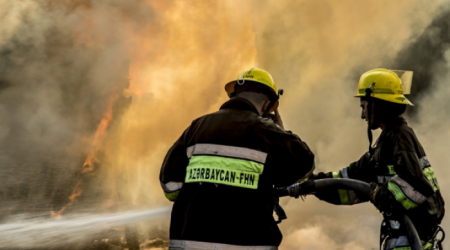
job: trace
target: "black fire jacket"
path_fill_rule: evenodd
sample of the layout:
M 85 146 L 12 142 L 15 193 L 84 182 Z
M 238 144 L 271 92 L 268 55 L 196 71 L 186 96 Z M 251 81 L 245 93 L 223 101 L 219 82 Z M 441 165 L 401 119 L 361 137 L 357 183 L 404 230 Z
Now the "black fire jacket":
M 369 183 L 376 183 L 381 186 L 375 197 L 375 205 L 383 211 L 387 225 L 395 225 L 395 219 L 386 215 L 404 212 L 409 216 L 416 228 L 421 239 L 425 240 L 432 235 L 432 231 L 441 221 L 444 215 L 444 201 L 440 192 L 439 185 L 423 148 L 413 131 L 402 117 L 399 117 L 385 128 L 378 139 L 372 156 L 368 153 L 364 154 L 358 161 L 352 163 L 338 172 L 328 173 L 319 173 L 317 178 L 347 178 L 360 180 Z M 353 191 L 343 190 L 329 192 L 322 192 L 315 195 L 319 198 L 334 204 L 350 205 L 365 201 Z M 405 235 L 405 231 L 400 230 L 389 230 L 397 235 Z
M 310 175 L 314 168 L 314 156 L 306 144 L 296 135 L 281 128 L 270 120 L 260 116 L 252 103 L 245 99 L 236 97 L 223 104 L 219 111 L 201 117 L 193 121 L 167 153 L 160 172 L 160 182 L 167 198 L 174 202 L 171 218 L 170 233 L 171 244 L 182 246 L 188 242 L 218 243 L 245 246 L 275 246 L 261 249 L 276 249 L 282 240 L 282 236 L 273 218 L 274 200 L 273 187 L 284 187 Z

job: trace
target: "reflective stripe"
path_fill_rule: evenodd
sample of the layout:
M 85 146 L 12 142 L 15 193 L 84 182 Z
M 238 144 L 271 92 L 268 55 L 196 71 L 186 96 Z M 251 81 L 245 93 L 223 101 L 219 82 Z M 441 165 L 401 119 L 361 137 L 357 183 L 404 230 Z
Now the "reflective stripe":
M 253 189 L 257 189 L 260 175 L 263 173 L 264 165 L 256 162 L 246 160 L 223 157 L 215 156 L 192 156 L 186 172 L 185 183 L 204 182 L 214 183 Z
M 396 175 L 388 182 L 388 188 L 394 195 L 397 201 L 399 202 L 408 210 L 417 206 L 418 205 L 422 204 L 423 202 L 427 200 L 427 198 L 419 192 L 415 191 L 413 187 L 408 183 Z
M 169 246 L 169 250 L 181 250 L 179 249 L 188 250 L 276 250 L 279 248 L 276 246 L 244 246 L 224 244 L 219 243 L 201 242 L 196 241 L 178 240 L 170 240 Z
M 438 191 L 440 188 L 436 178 L 434 174 L 434 170 L 430 167 L 428 167 L 424 169 L 423 172 L 432 185 L 434 189 L 434 191 Z
M 409 242 L 407 238 L 407 236 L 400 236 L 397 238 L 388 238 L 386 241 L 384 250 L 411 250 L 411 248 L 409 246 Z M 421 240 L 422 246 L 424 250 L 427 249 L 431 249 L 432 245 L 431 243 Z
M 427 157 L 428 156 L 423 156 L 423 157 L 419 159 L 420 164 L 422 168 L 423 169 L 427 167 L 431 166 Z
M 181 188 L 183 184 L 182 182 L 169 182 L 165 184 L 161 182 L 160 182 L 162 189 L 163 187 L 164 192 L 170 193 L 171 192 L 177 191 L 177 190 L 181 189 Z
M 400 227 L 400 222 L 395 220 L 389 220 L 390 226 L 392 229 L 398 230 Z
M 340 172 L 341 171 L 337 172 L 332 172 L 333 179 L 334 178 L 342 178 L 342 176 Z
M 222 156 L 236 158 L 244 159 L 254 161 L 263 164 L 265 163 L 267 157 L 267 153 L 252 149 L 240 147 L 228 146 L 213 144 L 197 144 L 188 148 L 187 149 L 187 155 L 189 159 L 194 155 L 209 155 Z
M 430 182 L 430 183 L 433 187 L 434 191 L 438 191 L 440 188 L 434 173 L 434 170 L 432 169 L 428 159 L 427 156 L 423 156 L 423 157 L 419 159 L 420 164 L 423 170 L 423 172 L 427 178 Z
M 348 179 L 349 178 L 348 173 L 348 167 L 344 168 L 341 170 L 340 171 L 342 178 L 347 178 Z
M 165 194 L 166 198 L 170 201 L 175 201 L 177 198 L 179 194 L 180 190 L 176 190 L 178 191 L 167 193 L 166 191 Z
M 393 176 L 377 176 L 378 185 L 379 184 L 383 184 L 387 181 L 391 179 Z
M 349 203 L 347 204 L 355 204 L 360 203 L 360 201 L 353 190 L 344 190 L 342 191 L 347 191 L 348 199 L 349 197 L 348 201 Z M 348 167 L 346 167 L 340 170 L 340 172 L 342 177 L 345 178 L 349 179 L 348 171 Z
M 350 205 L 352 204 L 350 199 L 348 191 L 344 189 L 338 189 L 338 192 L 341 204 L 346 205 Z M 340 171 L 338 172 L 332 172 L 333 178 L 342 178 L 342 172 Z

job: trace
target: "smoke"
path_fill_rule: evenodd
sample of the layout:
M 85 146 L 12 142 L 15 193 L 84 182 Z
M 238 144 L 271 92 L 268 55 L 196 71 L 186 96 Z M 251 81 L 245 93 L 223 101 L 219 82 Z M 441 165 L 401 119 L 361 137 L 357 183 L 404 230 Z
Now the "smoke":
M 358 159 L 367 150 L 366 125 L 359 118 L 359 101 L 353 98 L 359 74 L 375 67 L 388 67 L 415 71 L 415 80 L 426 75 L 434 88 L 421 87 L 414 81 L 411 99 L 417 98 L 415 118 L 411 124 L 423 144 L 437 175 L 445 200 L 446 176 L 444 152 L 448 143 L 446 125 L 450 118 L 445 111 L 448 89 L 448 37 L 439 20 L 445 20 L 445 2 L 401 1 L 315 1 L 170 1 L 119 0 L 105 1 L 79 1 L 25 0 L 21 1 L 0 1 L 0 144 L 0 173 L 1 221 L 11 223 L 13 216 L 25 214 L 37 217 L 59 210 L 69 203 L 69 198 L 78 182 L 81 193 L 62 214 L 62 220 L 80 212 L 107 213 L 158 207 L 167 204 L 158 181 L 159 168 L 167 150 L 193 119 L 216 110 L 227 98 L 222 86 L 246 68 L 256 66 L 270 71 L 278 85 L 286 90 L 279 107 L 286 127 L 299 135 L 315 151 L 318 171 L 335 171 Z M 378 229 L 382 217 L 369 203 L 351 207 L 337 207 L 308 196 L 306 202 L 283 198 L 289 219 L 280 225 L 285 237 L 280 249 L 376 249 L 378 245 Z M 152 246 L 154 240 L 164 232 L 167 238 L 167 221 L 163 228 L 156 224 L 139 227 L 142 233 L 139 240 Z M 83 171 L 86 158 L 92 153 L 96 154 L 89 171 Z M 97 137 L 96 132 L 107 114 L 111 115 L 102 134 Z M 55 247 L 55 241 L 40 241 L 38 247 Z M 91 237 L 79 237 L 80 241 L 91 241 Z M 422 58 L 427 58 L 426 65 L 421 65 Z
M 274 1 L 266 1 L 262 8 L 272 11 L 260 11 L 260 16 L 255 17 L 256 40 L 258 51 L 257 64 L 269 71 L 280 86 L 286 90 L 280 106 L 286 129 L 291 129 L 309 144 L 316 156 L 317 171 L 336 171 L 359 159 L 367 150 L 368 146 L 365 122 L 360 119 L 359 100 L 351 96 L 356 94 L 357 83 L 361 74 L 370 69 L 383 67 L 388 68 L 414 70 L 424 68 L 435 69 L 438 64 L 442 67 L 443 56 L 433 57 L 445 51 L 432 53 L 434 48 L 445 48 L 441 41 L 446 40 L 448 35 L 444 29 L 436 30 L 434 19 L 448 22 L 448 14 L 444 13 L 445 6 L 432 5 L 419 1 L 398 1 L 394 3 L 386 1 L 340 1 L 338 5 L 332 1 L 299 1 L 284 5 Z M 382 217 L 370 203 L 350 207 L 346 206 L 338 207 L 318 200 L 314 197 L 308 197 L 305 202 L 284 198 L 285 209 L 289 219 L 280 226 L 286 237 L 281 247 L 287 249 L 377 249 L 379 242 L 379 229 Z M 430 152 L 442 152 L 447 137 L 441 137 L 441 143 L 429 143 L 422 131 L 423 126 L 440 128 L 434 132 L 441 135 L 448 134 L 443 122 L 421 118 L 419 123 L 409 123 L 415 129 L 427 152 L 438 164 L 435 168 L 443 190 L 445 190 L 444 154 L 438 155 Z M 443 108 L 436 112 L 434 106 L 428 110 L 430 116 L 436 117 L 437 112 L 441 112 L 440 116 L 448 117 Z M 412 95 L 428 95 L 413 83 Z M 311 245 L 306 245 L 317 231 L 322 236 Z M 435 44 L 435 47 L 417 46 L 425 41 Z M 434 84 L 446 88 L 445 81 L 434 81 Z M 422 77 L 423 69 L 414 74 Z M 413 62 L 416 67 L 409 67 L 413 64 L 399 62 Z M 433 30 L 433 37 L 426 34 Z M 442 102 L 446 98 L 434 98 Z M 442 225 L 448 224 L 446 219 Z

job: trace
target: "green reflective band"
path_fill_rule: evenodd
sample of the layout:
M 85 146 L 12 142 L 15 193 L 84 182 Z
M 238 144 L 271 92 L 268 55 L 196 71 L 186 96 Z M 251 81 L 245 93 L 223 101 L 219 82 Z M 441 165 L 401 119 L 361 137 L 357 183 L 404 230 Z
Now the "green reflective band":
M 431 243 L 427 242 L 426 244 L 422 246 L 424 250 L 432 249 L 432 245 L 433 246 Z M 392 250 L 411 250 L 411 247 L 395 247 L 397 248 L 393 248 Z
M 430 167 L 428 167 L 423 170 L 423 171 L 425 175 L 432 185 L 434 189 L 434 191 L 438 191 L 440 188 L 436 178 L 434 174 L 434 172 L 432 168 Z
M 264 165 L 256 162 L 239 159 L 215 156 L 192 156 L 186 173 L 185 183 L 204 182 L 214 183 L 253 189 L 257 189 L 258 187 L 259 177 L 262 173 L 264 169 Z
M 388 188 L 395 197 L 397 201 L 401 203 L 406 210 L 408 210 L 417 207 L 418 205 L 412 201 L 407 197 L 406 196 L 398 185 L 390 180 L 388 182 Z
M 166 198 L 170 201 L 175 201 L 177 198 L 180 191 L 181 190 L 177 190 L 177 191 L 169 193 L 164 192 L 166 193 L 165 194 Z
M 351 205 L 350 198 L 347 190 L 339 189 L 338 192 L 340 198 L 341 204 L 346 205 Z M 339 170 L 338 172 L 332 172 L 333 178 L 343 178 Z
M 339 193 L 341 204 L 346 205 L 351 205 L 352 203 L 350 202 L 350 198 L 347 190 L 343 190 L 339 189 L 338 191 Z
M 342 176 L 340 172 L 340 171 L 336 172 L 332 172 L 333 178 L 342 178 Z
M 395 175 L 396 173 L 394 169 L 394 165 L 387 165 L 387 167 L 389 170 L 389 174 Z

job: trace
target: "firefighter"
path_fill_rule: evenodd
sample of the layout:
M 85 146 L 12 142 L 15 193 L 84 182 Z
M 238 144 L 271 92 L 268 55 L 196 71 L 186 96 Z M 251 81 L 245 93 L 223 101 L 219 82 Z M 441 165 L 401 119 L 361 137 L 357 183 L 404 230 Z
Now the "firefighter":
M 284 187 L 310 175 L 314 168 L 314 156 L 306 144 L 297 135 L 285 130 L 277 108 L 279 103 L 279 93 L 271 76 L 267 71 L 257 68 L 251 68 L 239 75 L 237 79 L 226 84 L 225 89 L 230 99 L 222 105 L 218 111 L 201 117 L 193 121 L 167 153 L 160 172 L 160 181 L 166 197 L 174 203 L 171 216 L 170 233 L 170 249 L 243 249 L 266 250 L 277 249 L 282 239 L 282 235 L 273 217 L 274 201 L 274 187 Z
M 345 178 L 354 179 L 370 183 L 372 189 L 369 200 L 384 216 L 381 229 L 380 242 L 382 249 L 390 250 L 395 249 L 410 249 L 405 230 L 396 218 L 396 214 L 406 213 L 412 221 L 422 242 L 424 249 L 431 249 L 435 240 L 435 233 L 444 215 L 444 203 L 436 177 L 423 148 L 412 129 L 402 116 L 408 106 L 414 106 L 404 95 L 402 82 L 398 75 L 392 71 L 384 69 L 374 69 L 363 74 L 360 78 L 356 97 L 360 98 L 360 104 L 362 109 L 361 118 L 367 120 L 369 139 L 370 143 L 368 152 L 355 162 L 337 172 L 321 173 L 312 176 L 312 179 L 335 178 Z M 368 201 L 362 195 L 350 190 L 331 190 L 317 192 L 316 196 L 320 199 L 336 205 L 351 205 Z M 371 130 L 375 130 L 379 128 L 383 129 L 373 148 Z M 310 181 L 301 184 L 301 189 L 311 191 Z

